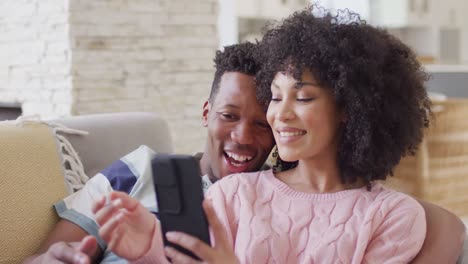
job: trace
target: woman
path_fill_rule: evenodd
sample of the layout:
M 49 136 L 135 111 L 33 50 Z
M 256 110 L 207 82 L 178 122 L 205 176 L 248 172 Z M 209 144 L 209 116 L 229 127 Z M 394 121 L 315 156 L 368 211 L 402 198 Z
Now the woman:
M 423 84 L 426 76 L 409 48 L 383 30 L 367 25 L 351 12 L 339 12 L 337 16 L 314 16 L 312 8 L 294 14 L 266 33 L 261 43 L 266 63 L 258 85 L 271 91 L 271 100 L 266 117 L 273 130 L 278 149 L 280 170 L 231 175 L 211 187 L 208 192 L 205 207 L 213 232 L 215 243 L 213 248 L 185 234 L 168 232 L 168 239 L 195 252 L 203 261 L 211 263 L 408 263 L 415 257 L 424 242 L 426 225 L 423 208 L 411 197 L 385 188 L 377 180 L 385 180 L 403 156 L 414 153 L 422 138 L 424 127 L 429 124 L 430 104 Z M 108 211 L 103 199 L 96 205 L 97 221 L 102 225 L 101 234 L 117 254 L 139 262 L 165 262 L 160 233 L 156 221 L 140 209 L 138 204 L 115 192 L 111 197 L 115 210 Z M 196 261 L 171 248 L 167 248 L 164 253 L 175 263 L 192 263 Z M 122 220 L 127 212 L 134 213 L 134 220 Z M 125 208 L 125 214 L 118 208 Z

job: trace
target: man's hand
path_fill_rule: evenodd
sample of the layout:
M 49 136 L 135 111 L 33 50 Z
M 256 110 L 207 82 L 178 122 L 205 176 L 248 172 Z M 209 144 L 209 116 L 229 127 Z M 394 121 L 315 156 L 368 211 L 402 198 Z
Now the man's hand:
M 99 234 L 108 245 L 108 248 L 116 254 L 129 260 L 134 260 L 144 255 L 150 249 L 153 236 L 156 226 L 155 216 L 152 214 L 137 201 L 124 192 L 111 192 L 108 197 L 108 202 L 104 196 L 93 205 L 93 212 L 95 215 L 97 223 L 100 225 Z
M 203 205 L 207 218 L 212 230 L 215 242 L 215 246 L 213 247 L 194 237 L 184 233 L 178 232 L 170 232 L 166 233 L 167 239 L 173 243 L 181 246 L 191 251 L 201 259 L 201 262 L 194 259 L 180 252 L 173 248 L 167 247 L 165 248 L 166 256 L 171 259 L 172 263 L 206 263 L 215 264 L 222 263 L 224 264 L 239 263 L 229 242 L 225 231 L 212 206 L 206 199 L 203 204 Z
M 94 254 L 98 247 L 96 239 L 92 236 L 87 236 L 80 242 L 74 242 L 70 243 L 62 242 L 58 242 L 54 244 L 42 255 L 37 258 L 38 262 L 34 261 L 34 263 L 55 264 L 63 263 L 72 264 L 90 264 L 91 262 L 90 257 Z

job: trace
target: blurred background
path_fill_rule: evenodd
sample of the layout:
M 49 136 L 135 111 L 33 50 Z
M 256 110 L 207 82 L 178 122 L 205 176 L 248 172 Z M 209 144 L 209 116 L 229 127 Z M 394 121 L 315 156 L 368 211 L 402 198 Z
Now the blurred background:
M 132 111 L 156 111 L 168 119 L 177 142 L 176 149 L 181 152 L 190 153 L 200 150 L 203 144 L 204 132 L 200 125 L 201 107 L 209 92 L 213 74 L 212 60 L 217 49 L 240 41 L 260 39 L 263 26 L 268 22 L 281 19 L 311 3 L 317 3 L 332 11 L 347 8 L 358 13 L 371 24 L 386 28 L 414 49 L 433 77 L 428 84 L 428 89 L 455 97 L 468 97 L 468 17 L 463 14 L 468 11 L 468 0 L 324 0 L 320 1 L 298 0 L 205 0 L 201 1 L 181 0 L 0 0 L 0 119 L 10 119 L 22 114 L 52 118 L 93 113 Z
M 339 9 L 347 8 L 358 13 L 370 24 L 385 28 L 411 46 L 432 77 L 427 84 L 428 90 L 436 93 L 438 100 L 447 96 L 450 102 L 456 101 L 455 106 L 442 103 L 439 107 L 439 130 L 430 132 L 416 158 L 403 163 L 397 171 L 402 177 L 394 183 L 421 197 L 440 200 L 459 214 L 468 216 L 467 176 L 468 152 L 468 113 L 466 99 L 468 95 L 468 15 L 468 0 L 332 0 L 313 1 L 305 0 L 24 0 L 0 0 L 0 120 L 13 119 L 21 115 L 37 115 L 45 119 L 95 113 L 139 111 L 157 112 L 169 122 L 177 153 L 193 153 L 202 150 L 206 132 L 200 123 L 202 106 L 208 96 L 214 71 L 212 60 L 217 49 L 242 41 L 260 39 L 263 26 L 270 21 L 279 20 L 311 3 L 317 3 L 333 12 Z M 413 174 L 419 175 L 416 180 L 404 176 Z M 447 198 L 446 193 L 452 193 L 457 199 Z M 455 146 L 455 152 L 446 148 L 451 144 Z M 446 186 L 436 190 L 429 186 Z

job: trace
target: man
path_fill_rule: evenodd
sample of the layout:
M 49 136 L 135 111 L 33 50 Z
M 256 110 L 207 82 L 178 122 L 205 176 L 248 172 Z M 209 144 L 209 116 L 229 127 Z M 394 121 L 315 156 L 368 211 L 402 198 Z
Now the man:
M 256 91 L 255 76 L 259 68 L 255 60 L 256 52 L 256 45 L 249 43 L 226 47 L 223 52 L 217 51 L 215 61 L 216 71 L 208 101 L 203 105 L 202 123 L 207 129 L 208 135 L 203 154 L 200 159 L 200 166 L 203 176 L 202 180 L 205 190 L 213 182 L 224 176 L 238 172 L 259 170 L 267 158 L 274 144 L 272 133 L 265 116 L 266 102 L 260 104 L 257 98 L 264 98 Z M 58 214 L 62 218 L 35 256 L 29 258 L 23 263 L 80 263 L 76 253 L 80 251 L 85 254 L 90 255 L 93 261 L 102 260 L 102 263 L 126 263 L 116 256 L 105 250 L 106 246 L 98 237 L 98 227 L 94 221 L 90 208 L 93 202 L 105 193 L 111 190 L 125 191 L 138 200 L 150 211 L 157 213 L 155 198 L 152 185 L 151 172 L 148 165 L 154 153 L 147 147 L 143 146 L 113 164 L 91 179 L 82 190 L 74 194 L 55 205 Z M 99 247 L 94 240 L 90 241 L 85 240 L 82 244 L 70 242 L 80 241 L 89 234 L 95 235 L 98 239 Z
M 203 126 L 207 127 L 208 136 L 203 155 L 200 160 L 200 166 L 202 171 L 204 188 L 208 188 L 211 183 L 222 177 L 235 172 L 259 170 L 266 158 L 274 143 L 270 129 L 266 122 L 265 114 L 266 102 L 263 95 L 256 93 L 255 76 L 259 66 L 255 61 L 255 46 L 251 44 L 241 44 L 225 48 L 224 52 L 217 52 L 215 59 L 216 71 L 208 101 L 203 105 Z M 103 263 L 126 263 L 110 252 L 105 252 L 105 246 L 102 242 L 98 247 L 95 239 L 83 238 L 90 234 L 97 236 L 97 225 L 91 220 L 80 225 L 79 219 L 62 220 L 57 225 L 36 255 L 27 259 L 24 263 L 87 263 L 80 261 L 80 256 L 89 255 L 92 261 L 96 262 L 101 259 Z M 420 253 L 413 263 L 441 263 L 456 252 L 460 252 L 458 237 L 462 238 L 463 228 L 459 219 L 443 209 L 426 203 L 421 203 L 425 209 L 428 227 L 427 238 Z M 118 161 L 102 172 L 108 176 L 98 174 L 85 186 L 85 191 L 97 188 L 109 187 L 115 190 L 121 190 L 114 187 L 127 178 L 120 173 L 127 170 L 124 162 Z M 131 189 L 125 190 L 132 196 L 136 198 L 151 211 L 155 212 L 154 206 L 150 201 L 155 201 L 154 193 L 149 195 L 145 186 L 153 186 L 149 181 L 151 174 L 143 168 L 141 173 Z M 99 192 L 95 192 L 94 197 L 88 198 L 78 195 L 73 199 L 77 204 L 90 207 L 93 200 L 99 198 Z M 153 153 L 144 146 L 135 151 L 141 160 L 148 162 Z M 118 177 L 110 178 L 115 175 L 116 170 L 120 172 Z M 130 158 L 135 152 L 129 154 Z

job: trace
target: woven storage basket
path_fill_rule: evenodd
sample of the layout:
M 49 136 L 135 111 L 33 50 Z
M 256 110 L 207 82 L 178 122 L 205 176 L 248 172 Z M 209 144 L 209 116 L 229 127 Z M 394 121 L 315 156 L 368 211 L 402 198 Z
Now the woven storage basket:
M 433 101 L 433 107 L 435 118 L 432 123 L 430 128 L 425 131 L 425 136 L 416 155 L 411 157 L 407 157 L 403 158 L 395 170 L 394 177 L 389 177 L 387 185 L 399 190 L 413 195 L 424 200 L 435 203 L 443 207 L 448 209 L 461 217 L 468 217 L 468 99 L 449 99 L 445 101 Z

